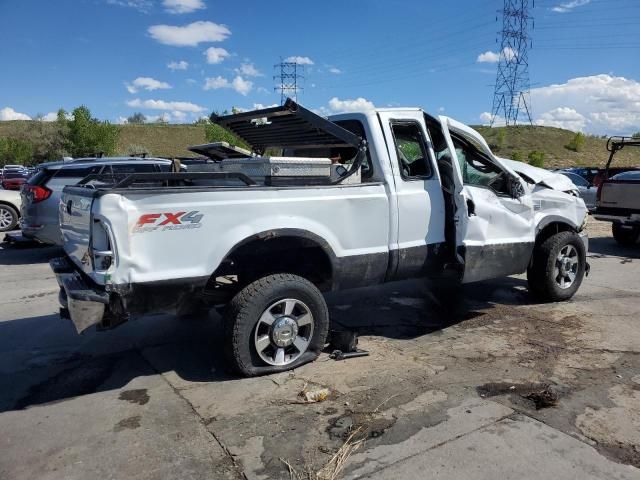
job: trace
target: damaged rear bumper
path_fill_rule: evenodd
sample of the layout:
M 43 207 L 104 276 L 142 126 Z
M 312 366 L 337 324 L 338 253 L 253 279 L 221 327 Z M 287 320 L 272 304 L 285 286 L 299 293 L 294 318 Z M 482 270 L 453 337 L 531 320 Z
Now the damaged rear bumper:
M 108 293 L 90 285 L 74 267 L 70 261 L 64 257 L 50 259 L 50 265 L 61 289 L 60 294 L 60 301 L 61 307 L 66 308 L 71 319 L 77 331 L 81 333 L 88 328 L 101 322 L 107 313 L 110 298 Z

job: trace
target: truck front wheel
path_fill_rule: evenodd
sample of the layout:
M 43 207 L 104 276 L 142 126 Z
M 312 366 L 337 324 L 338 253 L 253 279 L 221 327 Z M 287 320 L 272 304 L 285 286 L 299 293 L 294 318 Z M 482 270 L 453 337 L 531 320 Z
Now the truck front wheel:
M 301 277 L 290 274 L 274 274 L 259 279 L 248 285 L 235 295 L 225 311 L 225 342 L 227 359 L 234 369 L 245 376 L 254 376 L 289 370 L 316 359 L 324 347 L 329 327 L 329 317 L 327 305 L 321 293 L 312 283 Z
M 625 226 L 619 223 L 612 223 L 612 233 L 615 240 L 621 245 L 625 246 L 629 246 L 634 245 L 640 236 L 640 227 L 636 226 Z
M 537 246 L 533 254 L 532 262 L 527 272 L 527 277 L 530 291 L 542 300 L 550 302 L 567 300 L 573 296 L 578 289 L 583 279 L 586 265 L 586 252 L 581 239 L 577 233 L 569 231 L 564 231 L 553 235 Z

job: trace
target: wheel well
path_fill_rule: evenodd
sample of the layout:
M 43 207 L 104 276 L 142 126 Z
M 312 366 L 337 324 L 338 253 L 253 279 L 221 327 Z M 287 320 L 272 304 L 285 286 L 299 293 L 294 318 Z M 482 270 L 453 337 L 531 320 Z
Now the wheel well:
M 333 266 L 328 249 L 312 239 L 293 236 L 280 236 L 276 234 L 263 236 L 246 241 L 234 248 L 221 263 L 217 270 L 213 273 L 207 286 L 208 293 L 215 291 L 222 295 L 220 300 L 224 301 L 244 286 L 261 277 L 276 273 L 287 273 L 297 275 L 307 279 L 322 291 L 330 290 L 332 285 L 333 271 Z M 224 278 L 231 279 L 229 284 L 220 281 Z
M 0 200 L 0 205 L 4 205 L 8 206 L 12 208 L 17 212 L 18 218 L 20 218 L 20 209 L 15 205 L 9 202 Z
M 576 232 L 576 229 L 570 225 L 566 223 L 560 222 L 552 222 L 547 225 L 541 230 L 540 230 L 536 236 L 535 243 L 537 247 L 539 245 L 552 236 L 558 233 L 565 231 L 569 231 Z

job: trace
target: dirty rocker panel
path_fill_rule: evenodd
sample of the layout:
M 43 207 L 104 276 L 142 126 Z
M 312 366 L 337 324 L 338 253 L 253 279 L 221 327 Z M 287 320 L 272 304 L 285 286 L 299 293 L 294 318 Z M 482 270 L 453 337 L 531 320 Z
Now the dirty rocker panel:
M 517 274 L 525 272 L 530 261 L 534 246 L 534 242 L 522 242 L 520 243 L 492 244 L 481 246 L 463 246 L 459 247 L 459 252 L 465 259 L 465 266 L 463 283 L 467 283 Z

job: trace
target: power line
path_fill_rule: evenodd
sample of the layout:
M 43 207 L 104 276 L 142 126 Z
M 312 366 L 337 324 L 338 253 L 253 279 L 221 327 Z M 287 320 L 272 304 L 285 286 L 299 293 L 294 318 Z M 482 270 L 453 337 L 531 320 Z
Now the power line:
M 498 68 L 493 100 L 491 126 L 495 122 L 497 117 L 502 116 L 507 125 L 516 125 L 520 116 L 526 116 L 528 123 L 532 124 L 529 94 L 528 50 L 530 39 L 527 31 L 532 18 L 529 14 L 529 0 L 505 0 L 502 12 L 503 18 L 502 38 L 499 55 Z
M 298 99 L 297 98 L 298 91 L 302 90 L 298 80 L 305 77 L 301 74 L 304 70 L 304 66 L 299 64 L 295 61 L 286 61 L 282 60 L 279 64 L 274 65 L 274 69 L 279 69 L 279 74 L 272 77 L 279 82 L 274 86 L 274 91 L 278 92 L 279 91 L 281 95 L 281 104 L 283 106 L 288 97 L 292 98 L 297 104 Z

